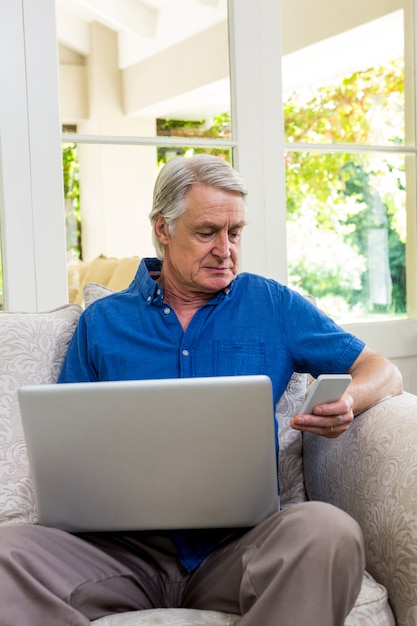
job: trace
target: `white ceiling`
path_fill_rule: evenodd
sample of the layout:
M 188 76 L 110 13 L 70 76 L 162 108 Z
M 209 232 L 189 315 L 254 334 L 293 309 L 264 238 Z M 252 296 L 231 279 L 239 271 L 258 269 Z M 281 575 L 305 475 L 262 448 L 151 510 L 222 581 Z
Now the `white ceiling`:
M 227 19 L 227 0 L 55 0 L 58 40 L 61 45 L 79 55 L 88 56 L 90 43 L 89 22 L 97 21 L 118 33 L 119 67 L 123 69 L 146 59 Z M 283 80 L 284 94 L 302 87 L 334 79 L 353 71 L 370 67 L 403 52 L 403 11 L 398 11 L 291 53 L 283 57 Z M 170 111 L 172 118 L 188 116 L 192 120 L 196 111 L 207 109 L 207 115 L 229 110 L 230 104 L 228 81 L 224 80 L 187 94 L 171 103 L 161 103 L 162 110 Z M 157 116 L 160 112 L 150 110 L 148 114 Z
M 366 70 L 372 67 L 381 65 L 404 54 L 404 17 L 403 10 L 399 10 L 328 38 L 284 56 L 282 65 L 283 73 L 283 87 L 284 93 L 290 93 L 306 86 L 322 84 L 339 78 L 354 72 Z
M 119 47 L 119 67 L 123 68 L 134 64 L 227 19 L 227 0 L 55 0 L 58 38 L 59 43 L 82 55 L 88 55 L 89 49 L 88 24 L 93 21 L 97 21 L 118 33 Z
M 118 61 L 120 70 L 130 67 L 199 33 L 227 20 L 227 0 L 55 0 L 58 43 L 65 48 L 66 58 L 71 53 L 74 58 L 87 57 L 90 50 L 90 35 L 89 24 L 95 20 L 118 34 Z M 228 80 L 217 81 L 213 83 L 160 103 L 139 112 L 140 115 L 152 117 L 164 116 L 174 119 L 209 119 L 214 115 L 230 110 L 230 96 Z

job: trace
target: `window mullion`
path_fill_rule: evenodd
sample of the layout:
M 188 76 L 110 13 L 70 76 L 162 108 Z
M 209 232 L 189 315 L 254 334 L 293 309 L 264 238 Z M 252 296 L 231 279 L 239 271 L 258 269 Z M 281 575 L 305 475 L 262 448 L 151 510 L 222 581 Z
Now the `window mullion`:
M 240 172 L 249 188 L 248 224 L 242 246 L 242 269 L 268 275 L 283 282 L 287 282 L 286 239 L 285 178 L 283 152 L 284 139 L 282 114 L 280 8 L 281 3 L 268 0 L 249 0 L 245 3 L 238 0 L 229 0 L 230 53 L 231 57 L 231 92 L 233 136 L 239 143 L 234 152 L 234 164 Z
M 417 81 L 416 77 L 417 65 L 416 60 L 417 48 L 416 43 L 417 21 L 416 0 L 405 0 L 404 7 L 405 67 L 405 145 L 416 147 L 417 143 L 416 98 L 416 89 Z M 407 190 L 406 201 L 407 227 L 406 266 L 407 313 L 410 318 L 417 318 L 417 285 L 415 279 L 417 271 L 417 223 L 416 158 L 415 154 L 405 159 L 406 181 Z

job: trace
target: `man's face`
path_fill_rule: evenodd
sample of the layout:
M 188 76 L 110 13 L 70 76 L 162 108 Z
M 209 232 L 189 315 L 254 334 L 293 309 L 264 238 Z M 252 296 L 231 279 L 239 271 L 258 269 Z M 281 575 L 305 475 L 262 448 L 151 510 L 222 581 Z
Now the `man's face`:
M 233 279 L 238 271 L 241 234 L 244 224 L 244 202 L 241 194 L 237 192 L 228 192 L 203 184 L 196 184 L 191 187 L 186 196 L 186 210 L 177 220 L 174 232 L 170 234 L 162 216 L 157 217 L 156 230 L 159 239 L 165 246 L 165 256 L 163 266 L 163 276 L 184 295 L 194 293 L 214 293 L 226 287 Z

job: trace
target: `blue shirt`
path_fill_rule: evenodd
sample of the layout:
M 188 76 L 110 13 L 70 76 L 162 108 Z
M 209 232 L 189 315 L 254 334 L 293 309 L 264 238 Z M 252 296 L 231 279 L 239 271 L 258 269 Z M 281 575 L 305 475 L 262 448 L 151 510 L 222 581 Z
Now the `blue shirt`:
M 365 346 L 363 342 L 345 331 L 305 298 L 274 280 L 247 273 L 238 274 L 228 288 L 218 293 L 195 313 L 185 332 L 172 308 L 164 302 L 162 289 L 155 280 L 161 269 L 161 263 L 155 259 L 143 259 L 134 279 L 126 290 L 112 294 L 91 304 L 82 314 L 68 350 L 58 382 L 71 382 L 259 374 L 267 374 L 272 382 L 275 404 L 281 397 L 293 372 L 308 372 L 316 377 L 321 373 L 345 373 Z M 172 535 L 182 564 L 191 572 L 215 546 L 217 538 L 207 541 L 211 533 L 205 532 L 201 535 L 194 533 L 191 541 L 187 541 L 187 535 L 176 533 Z

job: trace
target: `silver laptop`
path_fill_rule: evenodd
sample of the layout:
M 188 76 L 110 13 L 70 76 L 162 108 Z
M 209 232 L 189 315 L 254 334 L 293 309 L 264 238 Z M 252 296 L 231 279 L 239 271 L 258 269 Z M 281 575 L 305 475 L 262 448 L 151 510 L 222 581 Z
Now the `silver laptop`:
M 251 527 L 278 510 L 277 477 L 272 391 L 270 379 L 266 375 L 198 378 L 24 386 L 19 391 L 21 413 L 40 524 L 72 531 L 151 530 L 198 528 Z

